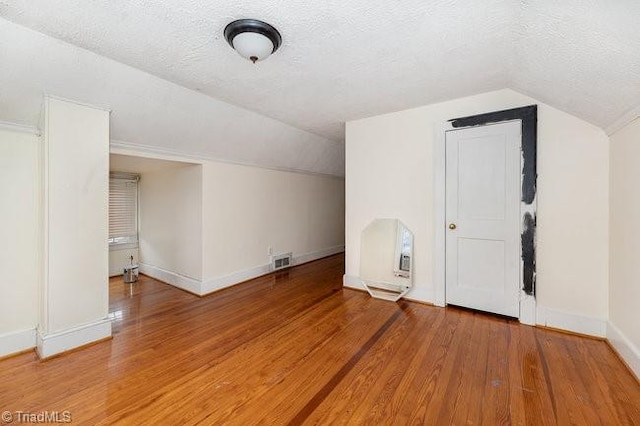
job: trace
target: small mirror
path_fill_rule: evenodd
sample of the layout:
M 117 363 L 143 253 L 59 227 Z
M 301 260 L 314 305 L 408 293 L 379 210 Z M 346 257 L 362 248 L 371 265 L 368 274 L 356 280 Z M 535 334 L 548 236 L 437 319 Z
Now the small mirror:
M 397 301 L 408 292 L 412 284 L 413 250 L 413 235 L 405 225 L 397 219 L 376 219 L 363 230 L 361 238 L 361 249 L 360 278 L 372 297 L 393 301 Z

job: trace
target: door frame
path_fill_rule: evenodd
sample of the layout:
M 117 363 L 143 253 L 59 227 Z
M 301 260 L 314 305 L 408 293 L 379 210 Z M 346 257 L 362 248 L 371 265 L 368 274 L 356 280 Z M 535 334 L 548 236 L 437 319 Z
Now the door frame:
M 442 124 L 436 130 L 434 149 L 434 231 L 435 235 L 434 264 L 435 306 L 446 306 L 446 186 L 446 132 L 454 130 L 518 120 L 521 122 L 521 163 L 520 186 L 521 190 L 520 213 L 520 279 L 519 288 L 520 312 L 519 319 L 522 324 L 536 325 L 536 253 L 535 246 L 537 199 L 536 191 L 537 169 L 537 104 L 523 107 L 452 119 Z

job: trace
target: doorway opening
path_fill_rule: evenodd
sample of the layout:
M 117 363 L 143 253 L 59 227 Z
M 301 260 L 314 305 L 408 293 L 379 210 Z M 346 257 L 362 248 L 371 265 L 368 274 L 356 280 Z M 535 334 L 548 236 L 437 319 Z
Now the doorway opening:
M 158 279 L 158 265 L 163 266 L 160 261 L 176 261 L 182 251 L 177 244 L 184 234 L 182 224 L 189 220 L 182 217 L 180 207 L 185 205 L 179 195 L 188 191 L 192 182 L 191 175 L 201 175 L 192 173 L 193 169 L 201 168 L 201 164 L 184 161 L 154 158 L 132 154 L 110 153 L 109 234 L 109 282 L 118 284 L 112 288 L 125 288 L 126 295 L 110 293 L 110 310 L 109 315 L 116 328 L 124 316 L 121 306 L 113 300 L 132 297 L 141 289 L 140 283 L 128 282 L 130 277 L 123 277 L 123 272 L 135 266 L 135 270 Z M 192 209 L 191 205 L 186 205 L 184 209 Z M 120 284 L 125 281 L 124 287 Z

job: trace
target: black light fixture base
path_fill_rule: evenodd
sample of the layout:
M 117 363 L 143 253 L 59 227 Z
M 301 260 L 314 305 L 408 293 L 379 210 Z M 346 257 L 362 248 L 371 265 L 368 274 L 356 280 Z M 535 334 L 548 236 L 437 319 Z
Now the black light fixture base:
M 273 45 L 272 54 L 282 45 L 282 38 L 279 32 L 271 25 L 262 21 L 254 19 L 240 19 L 230 23 L 225 27 L 224 34 L 225 38 L 233 49 L 233 39 L 239 34 L 246 32 L 255 32 L 269 38 Z

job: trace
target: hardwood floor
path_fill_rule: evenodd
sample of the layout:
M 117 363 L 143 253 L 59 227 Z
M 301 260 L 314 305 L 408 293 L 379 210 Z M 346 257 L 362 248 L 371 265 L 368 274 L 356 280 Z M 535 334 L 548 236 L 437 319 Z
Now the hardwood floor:
M 372 299 L 365 293 L 342 288 L 343 256 L 334 256 L 199 298 L 144 276 L 133 290 L 116 278 L 110 284 L 114 339 L 42 362 L 32 352 L 0 361 L 0 411 L 69 411 L 75 424 L 303 424 L 549 425 L 640 425 L 640 385 L 605 342 L 526 326 L 514 321 L 454 308 L 444 309 L 403 301 L 396 304 Z

